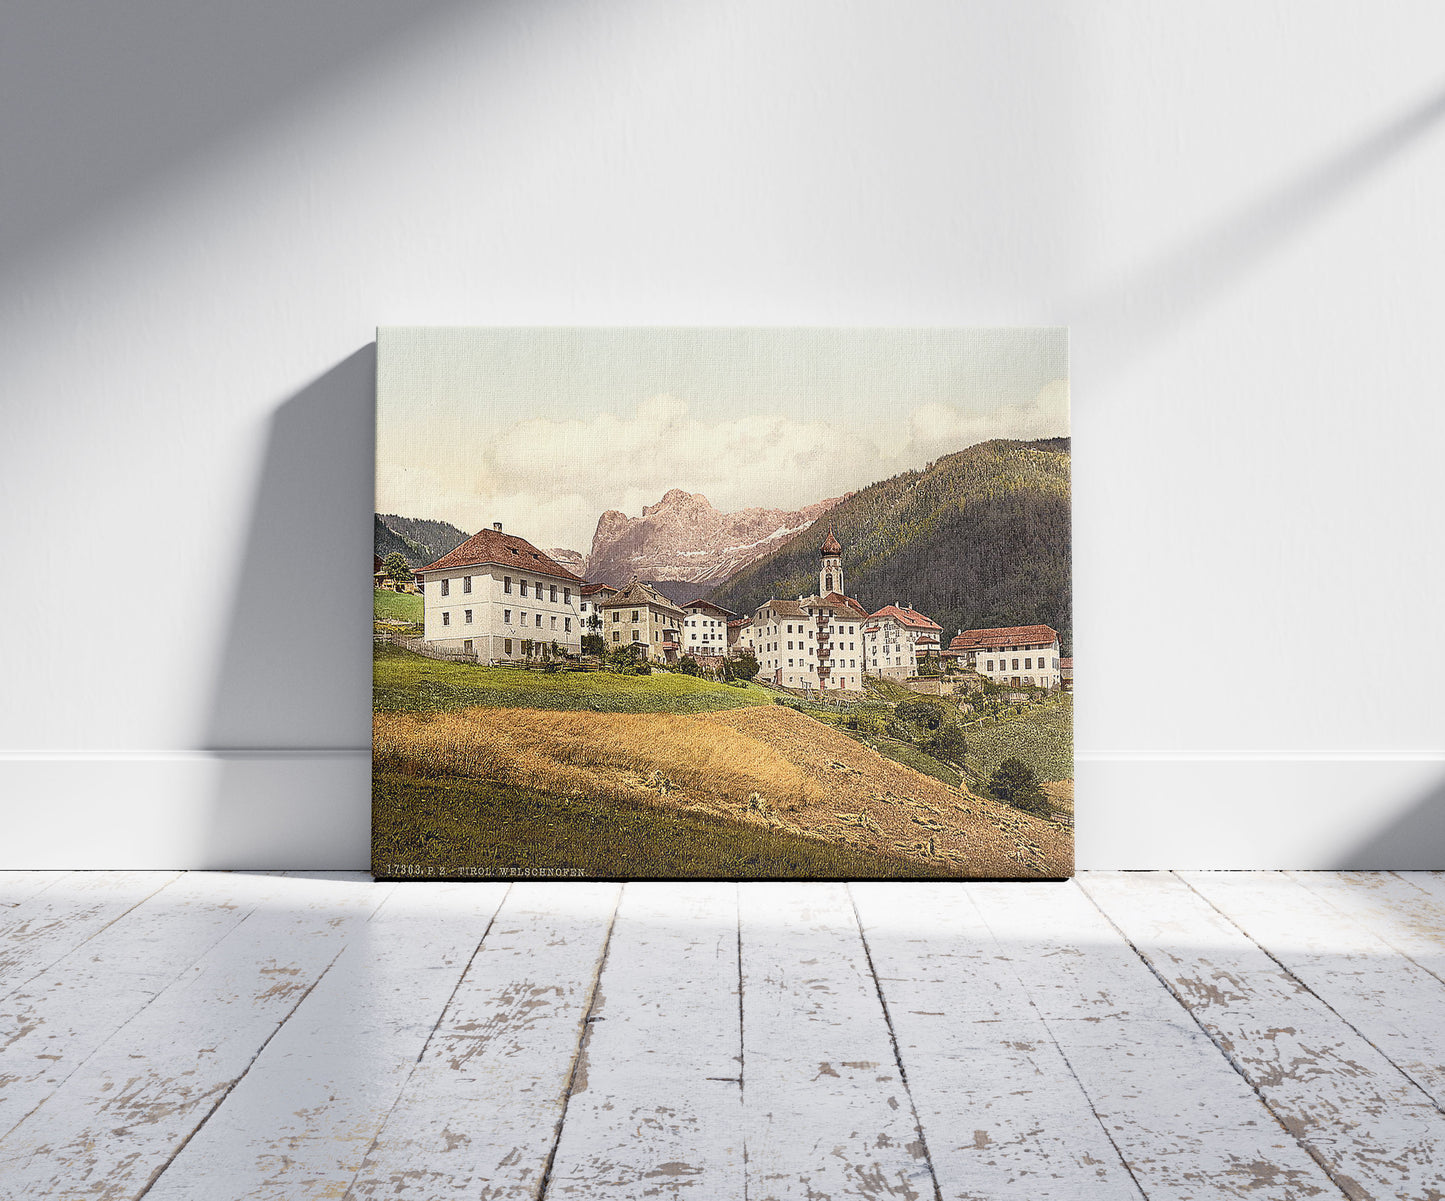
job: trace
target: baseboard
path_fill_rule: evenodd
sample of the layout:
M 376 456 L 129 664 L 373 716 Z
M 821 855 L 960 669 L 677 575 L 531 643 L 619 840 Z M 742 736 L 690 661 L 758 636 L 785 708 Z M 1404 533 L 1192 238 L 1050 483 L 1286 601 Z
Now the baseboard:
M 369 750 L 301 750 L 5 753 L 0 761 L 0 868 L 257 869 L 365 869 L 369 863 Z
M 0 868 L 366 869 L 368 862 L 369 760 L 366 749 L 178 752 L 0 752 Z M 1077 780 L 1078 864 L 1081 869 L 1445 869 L 1445 754 L 1430 752 L 1226 752 L 1096 752 L 1080 754 Z

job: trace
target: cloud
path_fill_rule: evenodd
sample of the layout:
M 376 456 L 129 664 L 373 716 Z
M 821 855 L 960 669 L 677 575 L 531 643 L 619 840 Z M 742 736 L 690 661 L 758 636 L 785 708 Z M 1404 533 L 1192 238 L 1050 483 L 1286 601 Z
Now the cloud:
M 969 411 L 957 406 L 935 403 L 914 408 L 907 417 L 907 440 L 902 455 L 914 466 L 989 439 L 1002 438 L 1025 440 L 1068 435 L 1069 429 L 1069 385 L 1067 380 L 1057 379 L 1044 385 L 1032 400 L 1008 405 L 986 412 Z
M 611 508 L 634 516 L 672 487 L 702 493 L 723 512 L 754 506 L 795 508 L 855 489 L 992 437 L 1035 438 L 1068 432 L 1068 383 L 1055 379 L 1031 400 L 983 412 L 935 402 L 903 412 L 880 405 L 870 422 L 835 419 L 826 405 L 733 417 L 664 393 L 645 398 L 629 413 L 602 412 L 571 418 L 524 418 L 475 443 L 458 437 L 424 467 L 382 460 L 378 466 L 378 496 L 391 512 L 450 521 L 470 533 L 498 520 L 540 546 L 589 550 L 598 515 Z

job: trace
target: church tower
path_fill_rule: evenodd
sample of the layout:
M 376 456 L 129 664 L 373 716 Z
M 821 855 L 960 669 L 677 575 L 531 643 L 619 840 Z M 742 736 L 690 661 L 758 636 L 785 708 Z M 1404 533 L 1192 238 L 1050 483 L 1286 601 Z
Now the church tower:
M 836 537 L 830 524 L 828 535 L 820 547 L 821 562 L 819 596 L 825 596 L 834 592 L 845 595 L 841 558 L 842 547 Z

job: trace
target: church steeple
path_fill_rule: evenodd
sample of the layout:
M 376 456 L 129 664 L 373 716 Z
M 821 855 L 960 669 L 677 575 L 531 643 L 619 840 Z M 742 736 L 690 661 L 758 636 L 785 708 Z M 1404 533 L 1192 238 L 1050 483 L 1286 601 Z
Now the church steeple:
M 830 524 L 828 534 L 820 548 L 821 561 L 819 594 L 825 596 L 834 592 L 845 595 L 841 558 L 842 548 Z

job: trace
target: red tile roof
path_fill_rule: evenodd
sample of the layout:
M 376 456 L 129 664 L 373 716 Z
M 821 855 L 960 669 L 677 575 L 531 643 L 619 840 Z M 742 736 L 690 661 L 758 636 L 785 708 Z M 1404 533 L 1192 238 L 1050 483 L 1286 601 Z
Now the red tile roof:
M 425 572 L 490 564 L 513 567 L 525 573 L 538 573 L 584 583 L 579 577 L 557 563 L 524 539 L 489 528 L 479 532 L 450 552 L 421 570 Z
M 585 597 L 589 597 L 605 591 L 606 592 L 615 594 L 620 589 L 601 583 L 588 583 L 582 588 L 580 594 Z
M 889 605 L 872 614 L 871 618 L 876 619 L 891 617 L 903 625 L 916 629 L 941 631 L 941 626 L 917 611 L 893 605 Z
M 1045 625 L 1023 626 L 964 631 L 952 639 L 948 650 L 953 652 L 994 649 L 1005 646 L 1022 646 L 1036 644 L 1050 644 L 1058 639 L 1057 631 Z
M 1072 673 L 1073 669 L 1073 657 L 1060 658 L 1060 671 L 1066 673 Z
M 751 619 L 747 618 L 740 618 L 727 621 L 727 629 L 740 628 L 751 624 Z

